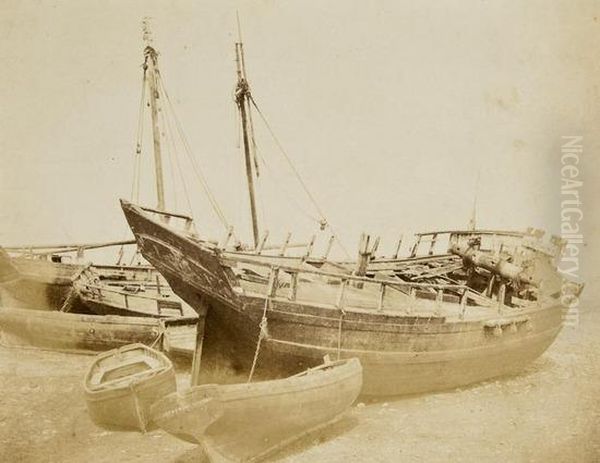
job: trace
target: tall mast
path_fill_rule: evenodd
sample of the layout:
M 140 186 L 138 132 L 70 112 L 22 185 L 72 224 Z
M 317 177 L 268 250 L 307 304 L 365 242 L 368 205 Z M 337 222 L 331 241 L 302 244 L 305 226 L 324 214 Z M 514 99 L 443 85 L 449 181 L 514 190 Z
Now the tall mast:
M 259 240 L 259 234 L 254 183 L 254 175 L 250 143 L 249 138 L 249 120 L 248 120 L 250 108 L 249 104 L 251 96 L 250 89 L 246 78 L 244 61 L 243 46 L 240 33 L 239 42 L 236 43 L 237 83 L 235 93 L 235 99 L 240 113 L 240 117 L 242 126 L 246 173 L 248 186 L 252 223 L 254 246 L 258 248 Z M 239 26 L 239 17 L 238 19 L 238 28 Z
M 165 211 L 165 199 L 160 137 L 160 130 L 158 118 L 158 101 L 159 96 L 158 89 L 158 81 L 157 76 L 158 72 L 158 54 L 155 49 L 150 45 L 152 41 L 147 22 L 144 22 L 144 40 L 146 44 L 144 52 L 144 72 L 146 75 L 150 96 L 149 100 L 150 102 L 152 123 L 156 186 L 157 198 L 157 209 L 161 211 Z

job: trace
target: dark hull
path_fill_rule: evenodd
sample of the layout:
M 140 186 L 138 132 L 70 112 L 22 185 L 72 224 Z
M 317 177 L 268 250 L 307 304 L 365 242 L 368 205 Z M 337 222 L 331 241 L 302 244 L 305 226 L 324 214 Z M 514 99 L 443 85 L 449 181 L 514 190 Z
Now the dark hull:
M 264 377 L 282 377 L 319 364 L 324 354 L 345 358 L 358 357 L 363 365 L 363 395 L 381 396 L 418 393 L 462 386 L 495 377 L 515 373 L 544 352 L 552 343 L 561 329 L 561 306 L 555 302 L 500 318 L 491 311 L 489 316 L 467 321 L 439 319 L 425 319 L 408 315 L 347 310 L 340 325 L 341 311 L 332 307 L 288 301 L 284 298 L 273 299 L 268 314 L 268 338 L 263 342 L 258 360 L 257 373 Z M 226 355 L 232 367 L 244 375 L 249 371 L 256 347 L 265 298 L 249 297 L 236 290 L 236 283 L 221 264 L 220 254 L 170 229 L 146 215 L 137 207 L 124 203 L 123 209 L 143 254 L 166 278 L 178 294 L 192 306 L 201 298 L 209 307 L 206 323 L 205 353 L 213 351 Z

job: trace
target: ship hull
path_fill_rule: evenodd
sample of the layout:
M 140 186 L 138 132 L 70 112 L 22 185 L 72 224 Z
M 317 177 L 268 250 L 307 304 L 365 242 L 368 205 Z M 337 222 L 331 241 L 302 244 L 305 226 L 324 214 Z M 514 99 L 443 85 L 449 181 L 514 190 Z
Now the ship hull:
M 324 354 L 342 358 L 358 357 L 364 368 L 362 396 L 382 396 L 420 393 L 458 387 L 505 375 L 517 373 L 549 347 L 560 331 L 562 310 L 557 301 L 509 315 L 494 315 L 490 308 L 490 316 L 468 320 L 450 320 L 371 311 L 345 311 L 316 304 L 311 305 L 274 297 L 267 312 L 268 335 L 261 345 L 257 363 L 257 375 L 265 377 L 282 377 L 319 364 Z M 208 306 L 204 351 L 208 357 L 205 366 L 210 365 L 210 352 L 216 352 L 227 357 L 233 369 L 242 374 L 249 372 L 256 350 L 265 298 L 247 296 L 235 290 L 235 283 L 221 264 L 219 251 L 210 249 L 152 219 L 135 206 L 125 203 L 123 209 L 144 256 L 160 271 L 180 297 L 194 307 L 197 300 Z

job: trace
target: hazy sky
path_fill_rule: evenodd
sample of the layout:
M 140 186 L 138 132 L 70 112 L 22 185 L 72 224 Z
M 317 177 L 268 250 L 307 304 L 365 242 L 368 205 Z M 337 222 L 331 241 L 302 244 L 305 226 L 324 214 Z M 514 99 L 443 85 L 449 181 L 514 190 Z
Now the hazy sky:
M 466 227 L 478 189 L 478 222 L 481 227 L 521 229 L 530 226 L 559 231 L 561 135 L 584 135 L 586 233 L 590 238 L 600 232 L 592 217 L 597 189 L 598 62 L 600 11 L 595 1 L 362 1 L 216 2 L 194 1 L 4 1 L 0 2 L 0 57 L 3 69 L 0 90 L 0 188 L 1 244 L 122 239 L 127 230 L 116 199 L 130 196 L 141 83 L 142 50 L 141 19 L 151 15 L 155 47 L 159 50 L 162 74 L 190 144 L 228 218 L 244 236 L 249 237 L 247 202 L 234 102 L 236 9 L 241 16 L 248 72 L 255 99 L 341 238 L 354 251 L 361 231 L 384 235 L 383 250 L 389 252 L 399 232 Z M 288 229 L 298 239 L 307 237 L 316 226 L 295 204 L 315 215 L 255 113 L 258 149 L 269 165 L 260 182 L 261 227 L 270 229 L 273 239 L 280 242 Z M 182 155 L 178 152 L 199 230 L 219 239 L 223 234 Z M 165 159 L 170 208 L 187 212 L 179 173 L 171 172 Z M 142 203 L 154 206 L 151 147 L 145 139 Z

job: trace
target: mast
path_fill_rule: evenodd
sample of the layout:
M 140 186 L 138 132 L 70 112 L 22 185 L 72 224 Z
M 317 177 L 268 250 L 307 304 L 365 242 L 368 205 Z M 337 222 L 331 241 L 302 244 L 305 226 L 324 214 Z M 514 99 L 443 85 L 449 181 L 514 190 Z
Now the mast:
M 259 242 L 259 234 L 254 183 L 254 174 L 249 136 L 250 127 L 249 126 L 249 117 L 251 93 L 245 74 L 243 47 L 240 34 L 239 42 L 236 43 L 237 83 L 235 93 L 235 98 L 240 114 L 243 136 L 243 140 L 246 172 L 250 204 L 254 245 L 256 249 Z
M 150 96 L 149 100 L 150 102 L 152 123 L 156 186 L 157 198 L 157 209 L 160 211 L 165 211 L 165 199 L 160 137 L 160 131 L 158 117 L 158 101 L 159 96 L 158 89 L 158 81 L 157 76 L 158 72 L 158 54 L 155 49 L 151 46 L 151 38 L 147 23 L 144 23 L 144 40 L 146 44 L 144 52 L 144 73 L 148 76 L 146 80 L 148 84 Z

